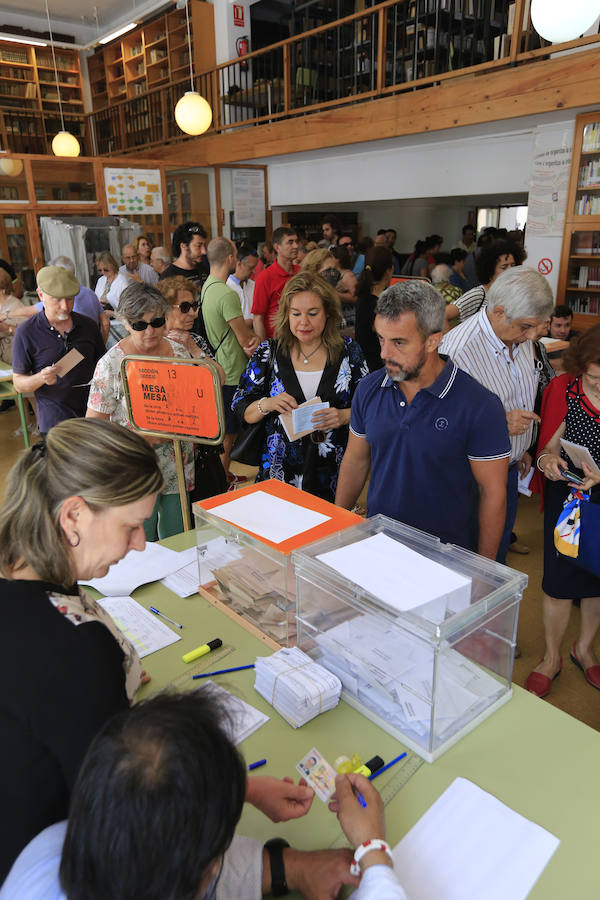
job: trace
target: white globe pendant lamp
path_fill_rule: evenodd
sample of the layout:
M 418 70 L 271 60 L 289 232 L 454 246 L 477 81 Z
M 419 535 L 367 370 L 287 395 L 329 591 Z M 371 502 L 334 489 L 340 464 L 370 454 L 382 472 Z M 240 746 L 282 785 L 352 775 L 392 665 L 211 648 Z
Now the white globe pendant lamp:
M 78 157 L 81 149 L 77 137 L 64 130 L 57 133 L 52 142 L 52 150 L 55 156 L 66 157 Z
M 55 156 L 68 157 L 75 157 L 79 156 L 81 149 L 77 138 L 66 130 L 65 126 L 57 67 L 55 53 L 52 30 L 49 13 L 48 0 L 45 0 L 45 4 L 55 77 L 61 123 L 61 130 L 57 133 L 52 141 L 52 150 Z
M 208 102 L 198 92 L 194 90 L 192 60 L 192 53 L 189 14 L 189 0 L 180 0 L 178 8 L 185 2 L 186 14 L 187 36 L 190 72 L 190 82 L 191 90 L 186 92 L 176 104 L 174 112 L 176 123 L 183 132 L 190 135 L 198 135 L 203 133 L 210 127 L 212 120 L 212 111 Z
M 553 43 L 561 43 L 576 39 L 586 31 L 600 14 L 600 0 L 543 0 L 531 0 L 531 18 L 533 26 L 541 37 Z
M 2 173 L 10 177 L 16 177 L 23 172 L 23 161 L 19 159 L 6 158 L 1 160 L 0 161 L 0 169 Z

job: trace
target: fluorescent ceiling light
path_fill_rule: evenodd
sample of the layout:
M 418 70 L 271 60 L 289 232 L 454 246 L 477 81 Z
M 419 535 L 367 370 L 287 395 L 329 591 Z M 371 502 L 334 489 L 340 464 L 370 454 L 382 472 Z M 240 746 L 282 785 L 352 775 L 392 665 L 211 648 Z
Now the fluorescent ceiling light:
M 104 44 L 108 43 L 126 33 L 136 27 L 137 27 L 137 23 L 135 21 L 124 26 L 118 30 L 99 40 L 99 44 Z
M 21 38 L 10 35 L 0 34 L 0 39 L 4 41 L 20 43 L 29 45 L 45 47 L 49 45 L 45 42 L 30 38 Z

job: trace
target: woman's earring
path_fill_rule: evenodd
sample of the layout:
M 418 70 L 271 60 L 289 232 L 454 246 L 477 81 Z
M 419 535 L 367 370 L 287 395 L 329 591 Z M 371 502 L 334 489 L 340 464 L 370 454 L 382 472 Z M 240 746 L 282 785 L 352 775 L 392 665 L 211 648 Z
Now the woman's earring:
M 72 548 L 75 548 L 79 546 L 80 542 L 80 536 L 77 532 L 73 532 L 69 539 L 69 543 Z

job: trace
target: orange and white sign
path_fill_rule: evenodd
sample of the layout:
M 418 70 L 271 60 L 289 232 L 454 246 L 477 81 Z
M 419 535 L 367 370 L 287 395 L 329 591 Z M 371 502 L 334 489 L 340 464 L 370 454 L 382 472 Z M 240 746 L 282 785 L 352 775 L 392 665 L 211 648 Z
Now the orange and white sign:
M 122 359 L 121 370 L 130 420 L 135 428 L 144 432 L 180 440 L 191 439 L 199 443 L 219 444 L 224 438 L 224 417 L 221 387 L 216 368 L 205 360 L 166 359 L 159 357 L 129 357 Z

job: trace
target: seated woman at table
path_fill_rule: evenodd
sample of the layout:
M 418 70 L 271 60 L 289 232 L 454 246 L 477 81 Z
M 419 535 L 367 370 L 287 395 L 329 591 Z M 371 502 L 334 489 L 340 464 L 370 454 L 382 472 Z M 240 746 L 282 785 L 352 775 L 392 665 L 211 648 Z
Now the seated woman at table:
M 167 339 L 166 315 L 169 310 L 169 303 L 156 288 L 143 283 L 130 283 L 120 298 L 117 313 L 127 333 L 127 337 L 117 343 L 98 361 L 91 384 L 86 415 L 90 418 L 108 419 L 130 429 L 121 372 L 121 361 L 127 355 L 191 358 L 189 352 L 179 343 Z M 183 531 L 183 523 L 173 441 L 149 437 L 147 442 L 154 446 L 164 480 L 164 488 L 158 497 L 153 511 L 144 526 L 147 539 L 165 538 Z M 181 442 L 187 493 L 194 489 L 194 448 L 192 443 Z
M 0 359 L 8 365 L 12 365 L 12 343 L 15 330 L 22 319 L 11 317 L 15 310 L 25 308 L 24 304 L 16 297 L 12 293 L 13 282 L 8 272 L 0 267 Z
M 341 308 L 336 292 L 319 276 L 301 272 L 291 278 L 284 287 L 276 320 L 278 339 L 264 342 L 257 348 L 240 380 L 231 406 L 248 425 L 264 420 L 265 440 L 257 481 L 273 478 L 289 483 L 332 502 L 335 496 L 339 466 L 347 443 L 351 401 L 358 383 L 368 372 L 360 347 L 340 334 Z M 331 405 L 312 417 L 312 432 L 304 437 L 290 442 L 280 418 L 280 413 L 291 413 L 298 405 L 316 397 Z
M 583 463 L 583 471 L 573 463 L 560 443 L 561 438 L 587 447 L 596 465 L 600 467 L 600 325 L 596 325 L 572 342 L 564 357 L 566 373 L 551 380 L 543 395 L 538 445 L 537 468 L 544 477 L 544 530 L 543 619 L 546 644 L 543 657 L 525 682 L 526 689 L 543 698 L 549 694 L 552 682 L 562 671 L 561 645 L 569 621 L 573 600 L 580 601 L 580 618 L 579 635 L 571 650 L 570 659 L 583 673 L 589 684 L 600 690 L 600 664 L 593 647 L 600 623 L 600 578 L 578 566 L 556 551 L 554 544 L 554 528 L 565 501 L 573 486 L 582 491 L 591 491 L 590 502 L 600 503 L 600 477 Z M 583 484 L 577 487 L 563 475 L 565 469 L 583 478 Z
M 221 365 L 215 361 L 209 345 L 202 337 L 191 330 L 198 314 L 199 304 L 196 288 L 189 279 L 179 276 L 158 281 L 157 288 L 169 303 L 169 308 L 166 315 L 167 339 L 181 344 L 193 358 L 209 358 L 217 369 L 222 385 L 225 381 L 225 373 Z M 195 485 L 190 497 L 192 503 L 227 491 L 228 485 L 226 475 L 220 457 L 221 448 L 199 444 L 195 444 Z
M 44 827 L 67 816 L 69 798 L 81 761 L 95 733 L 113 713 L 130 707 L 143 674 L 137 653 L 99 604 L 77 587 L 77 581 L 102 576 L 131 549 L 143 550 L 145 543 L 143 525 L 163 484 L 155 453 L 139 435 L 109 423 L 69 418 L 50 430 L 45 443 L 39 443 L 24 452 L 8 474 L 4 502 L 0 512 L 0 595 L 2 599 L 2 651 L 0 658 L 1 698 L 0 803 L 0 884 L 21 848 Z

